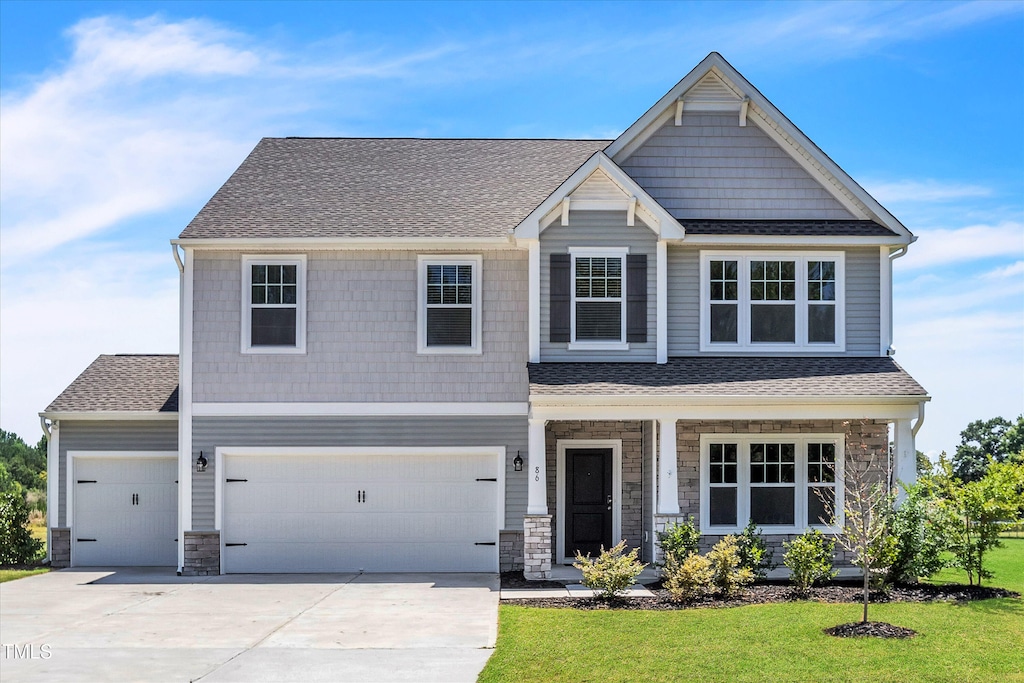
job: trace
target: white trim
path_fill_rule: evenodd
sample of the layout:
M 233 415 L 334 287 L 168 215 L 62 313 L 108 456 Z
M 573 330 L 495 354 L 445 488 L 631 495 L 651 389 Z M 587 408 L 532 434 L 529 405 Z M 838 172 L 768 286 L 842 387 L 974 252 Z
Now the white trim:
M 893 322 L 892 313 L 892 265 L 889 248 L 885 246 L 879 246 L 880 305 L 880 323 L 879 356 L 888 356 L 888 350 L 892 345 L 892 326 Z
M 781 236 L 773 235 L 709 235 L 695 234 L 687 237 L 684 243 L 688 246 L 698 246 L 719 247 L 723 246 L 779 248 L 779 240 L 784 239 L 787 247 L 819 247 L 831 249 L 845 247 L 857 247 L 887 245 L 892 246 L 904 246 L 908 243 L 905 238 L 876 236 L 808 235 Z
M 507 237 L 483 238 L 354 238 L 308 237 L 306 238 L 184 238 L 171 240 L 172 245 L 201 248 L 205 250 L 224 250 L 235 251 L 251 249 L 262 249 L 292 251 L 331 249 L 358 250 L 418 251 L 427 250 L 485 250 L 516 249 L 516 245 Z
M 432 355 L 480 355 L 482 351 L 482 294 L 483 288 L 482 255 L 446 255 L 422 254 L 417 256 L 417 353 Z M 426 272 L 429 265 L 469 265 L 472 269 L 472 280 L 471 289 L 472 301 L 470 307 L 472 311 L 472 343 L 468 346 L 428 346 L 426 342 L 427 324 Z
M 668 291 L 667 244 L 666 240 L 658 240 L 656 250 L 656 360 L 658 364 L 665 364 L 668 360 Z
M 657 514 L 670 515 L 676 515 L 680 513 L 678 493 L 678 478 L 677 419 L 658 419 L 659 450 L 658 485 L 659 494 L 656 501 Z
M 599 169 L 603 172 L 628 195 L 637 199 L 637 210 L 646 226 L 661 237 L 673 239 L 682 239 L 686 233 L 678 221 L 601 150 L 594 154 L 540 204 L 514 229 L 513 233 L 517 239 L 536 239 L 549 224 L 545 220 L 560 208 L 563 224 L 567 223 L 569 207 L 578 207 L 581 200 L 572 200 L 567 203 L 568 197 Z
M 177 421 L 179 417 L 179 412 L 135 411 L 105 411 L 85 412 L 55 411 L 53 412 L 40 412 L 39 416 L 55 421 L 114 421 Z
M 808 492 L 806 447 L 808 443 L 834 443 L 836 447 L 835 495 L 837 522 L 834 526 L 827 527 L 820 525 L 812 526 L 824 533 L 839 533 L 844 526 L 843 505 L 845 499 L 844 476 L 846 453 L 845 434 L 825 433 L 704 433 L 700 435 L 700 530 L 702 534 L 720 535 L 742 532 L 749 519 L 749 504 L 751 483 L 749 479 L 749 446 L 753 443 L 795 443 L 794 519 L 795 525 L 759 527 L 759 532 L 765 534 L 799 534 L 811 528 L 807 519 L 807 498 Z M 710 505 L 709 446 L 711 442 L 737 444 L 737 524 L 733 526 L 710 526 Z
M 59 444 L 60 422 L 55 420 L 50 425 L 47 440 L 47 559 L 52 561 L 52 539 L 51 529 L 60 527 L 59 518 L 59 486 L 60 482 L 59 471 Z
M 552 542 L 557 546 L 555 556 L 558 564 L 565 564 L 573 560 L 565 557 L 565 453 L 566 449 L 589 448 L 608 448 L 612 450 L 612 544 L 616 544 L 621 538 L 622 470 L 622 439 L 594 440 L 558 439 L 556 443 L 556 537 Z
M 906 496 L 906 489 L 904 485 L 911 485 L 917 482 L 917 470 L 915 434 L 911 424 L 911 419 L 900 419 L 894 421 L 893 438 L 894 461 L 893 474 L 895 480 L 892 484 L 897 486 L 897 502 L 901 502 Z
M 527 472 L 528 484 L 527 515 L 548 515 L 547 498 L 546 432 L 545 427 L 545 420 L 528 419 L 528 455 Z
M 847 419 L 851 417 L 887 420 L 917 418 L 919 411 L 919 403 L 928 398 L 919 398 L 912 403 L 860 403 L 854 402 L 828 403 L 826 397 L 820 400 L 810 399 L 804 404 L 771 404 L 773 397 L 748 397 L 755 399 L 731 404 L 702 404 L 696 401 L 688 403 L 655 397 L 637 397 L 649 399 L 647 405 L 626 400 L 626 396 L 604 397 L 604 405 L 565 405 L 532 403 L 530 415 L 535 419 L 556 420 L 634 420 L 657 419 L 714 420 L 778 420 Z
M 242 286 L 240 322 L 241 330 L 241 354 L 297 354 L 301 355 L 306 353 L 306 324 L 307 254 L 243 254 L 240 259 L 242 272 L 241 277 Z M 251 326 L 252 293 L 251 278 L 253 265 L 296 265 L 296 337 L 294 346 L 253 346 L 251 342 Z
M 803 251 L 720 251 L 701 250 L 699 261 L 699 292 L 700 302 L 699 325 L 699 350 L 703 353 L 757 355 L 775 355 L 779 353 L 802 354 L 846 353 L 846 297 L 845 252 Z M 795 297 L 792 303 L 795 316 L 794 343 L 763 343 L 750 341 L 751 306 L 755 303 L 750 297 L 750 274 L 749 263 L 753 260 L 783 260 L 795 262 Z M 738 276 L 737 325 L 737 343 L 710 342 L 710 313 L 711 309 L 709 271 L 709 265 L 712 260 L 728 260 L 737 261 Z M 806 342 L 808 331 L 808 308 L 811 303 L 807 298 L 807 262 L 816 260 L 831 261 L 835 263 L 835 343 Z
M 598 341 L 575 341 L 567 344 L 566 349 L 569 351 L 585 351 L 589 352 L 604 351 L 627 351 L 631 348 L 628 342 Z M 573 325 L 573 332 L 576 326 Z
M 473 416 L 526 416 L 529 410 L 529 404 L 525 402 L 444 402 L 430 403 L 408 402 L 404 403 L 386 402 L 319 403 L 297 402 L 197 402 L 192 405 L 192 415 L 202 417 L 224 417 L 323 416 L 327 417 L 354 416 L 436 416 L 448 415 Z
M 628 246 L 604 247 L 597 247 L 571 246 L 567 248 L 567 253 L 573 256 L 592 257 L 624 257 L 630 253 L 630 247 Z M 625 271 L 623 271 L 623 277 L 625 277 Z
M 568 247 L 570 258 L 570 341 L 567 345 L 567 351 L 629 351 L 627 339 L 627 291 L 628 283 L 627 260 L 629 246 L 621 247 Z M 601 303 L 614 303 L 615 298 L 619 300 L 620 310 L 620 335 L 618 340 L 577 340 L 577 309 L 576 262 L 577 258 L 617 258 L 620 262 L 620 297 L 586 297 L 590 301 Z
M 74 557 L 75 539 L 74 524 L 74 464 L 76 458 L 87 459 L 105 459 L 109 460 L 126 459 L 163 459 L 174 460 L 178 459 L 178 451 L 128 451 L 106 450 L 68 450 L 66 454 L 66 476 L 65 480 L 66 492 L 66 506 L 65 527 L 69 528 L 71 554 L 69 566 L 75 566 Z M 183 552 L 184 543 L 183 537 L 179 534 L 179 555 Z M 181 488 L 181 481 L 179 477 L 179 492 Z
M 223 532 L 223 494 L 225 475 L 224 458 L 234 456 L 279 457 L 298 456 L 347 457 L 373 457 L 405 455 L 440 456 L 448 455 L 457 456 L 485 455 L 494 457 L 496 462 L 496 520 L 494 553 L 495 566 L 500 565 L 500 532 L 505 526 L 505 486 L 507 458 L 507 447 L 350 447 L 264 447 L 227 446 L 215 448 L 215 494 L 214 529 Z M 220 532 L 221 555 L 220 574 L 226 573 L 224 548 L 225 536 Z
M 195 250 L 185 246 L 185 261 L 180 280 L 180 315 L 178 415 L 175 416 L 178 422 L 178 534 L 177 558 L 178 571 L 183 571 L 185 559 L 184 533 L 192 529 L 192 412 L 193 346 L 194 273 Z
M 537 240 L 527 240 L 528 252 L 528 294 L 529 298 L 528 317 L 529 352 L 529 363 L 539 363 L 541 359 L 541 333 L 540 329 L 541 309 L 541 262 L 540 243 L 538 238 Z

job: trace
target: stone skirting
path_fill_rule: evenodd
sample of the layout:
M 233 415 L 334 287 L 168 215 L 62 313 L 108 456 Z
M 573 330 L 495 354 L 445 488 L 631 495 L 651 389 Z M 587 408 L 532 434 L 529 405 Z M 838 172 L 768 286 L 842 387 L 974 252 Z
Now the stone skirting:
M 549 579 L 551 575 L 552 559 L 552 536 L 551 515 L 525 515 L 524 520 L 524 577 L 529 580 L 542 580 Z
M 71 541 L 71 529 L 66 527 L 64 528 L 50 528 L 50 566 L 55 569 L 60 569 L 70 567 Z
M 523 559 L 524 557 L 524 532 L 520 531 L 501 531 L 499 535 L 499 566 L 501 572 L 512 571 L 522 571 L 524 567 Z
M 220 574 L 220 531 L 186 531 L 184 533 L 185 549 L 182 576 L 204 576 Z

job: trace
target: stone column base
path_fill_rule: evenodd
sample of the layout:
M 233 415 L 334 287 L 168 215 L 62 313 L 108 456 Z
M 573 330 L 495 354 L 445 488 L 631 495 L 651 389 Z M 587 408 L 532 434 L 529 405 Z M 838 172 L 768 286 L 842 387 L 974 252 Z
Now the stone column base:
M 501 572 L 512 571 L 519 571 L 523 570 L 524 543 L 524 533 L 520 531 L 503 531 L 499 533 L 499 544 L 500 542 L 499 563 Z
M 184 536 L 185 548 L 183 576 L 207 576 L 220 574 L 220 531 L 185 531 Z
M 66 527 L 64 528 L 50 528 L 50 568 L 59 569 L 70 567 L 71 540 L 71 529 Z
M 545 580 L 550 578 L 552 563 L 552 542 L 551 515 L 525 515 L 524 520 L 524 577 L 528 580 Z
M 654 550 L 654 554 L 655 566 L 660 569 L 664 562 L 664 553 L 658 540 L 658 534 L 662 533 L 671 525 L 688 522 L 689 519 L 687 515 L 677 514 L 665 515 L 667 514 L 656 514 L 654 518 L 655 541 Z

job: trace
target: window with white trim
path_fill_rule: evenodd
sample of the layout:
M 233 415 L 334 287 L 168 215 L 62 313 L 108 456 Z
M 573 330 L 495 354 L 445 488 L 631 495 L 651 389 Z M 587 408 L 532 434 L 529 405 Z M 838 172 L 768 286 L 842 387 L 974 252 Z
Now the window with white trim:
M 844 290 L 844 254 L 840 252 L 793 254 L 774 253 L 701 252 L 701 351 L 790 351 L 797 349 L 812 351 L 841 351 L 845 350 Z
M 595 249 L 570 249 L 572 264 L 571 343 L 590 347 L 626 348 L 626 261 L 627 249 Z
M 480 353 L 480 310 L 481 288 L 480 278 L 482 258 L 478 256 L 459 256 L 449 257 L 421 256 L 418 261 L 418 352 L 423 353 Z
M 305 353 L 306 255 L 247 255 L 242 257 L 243 306 L 241 331 L 242 353 Z
M 831 519 L 832 514 L 841 513 L 843 498 L 842 476 L 844 437 L 838 434 L 764 436 L 760 434 L 740 435 L 706 434 L 701 436 L 701 527 L 703 532 L 715 534 L 739 532 L 750 520 L 769 533 L 798 533 L 810 527 L 835 532 L 843 522 Z

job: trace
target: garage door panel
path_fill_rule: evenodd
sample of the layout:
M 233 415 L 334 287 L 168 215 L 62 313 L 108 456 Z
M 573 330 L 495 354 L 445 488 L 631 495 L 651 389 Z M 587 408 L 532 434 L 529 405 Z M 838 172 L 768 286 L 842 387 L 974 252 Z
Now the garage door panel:
M 224 460 L 224 476 L 248 481 L 224 483 L 222 532 L 225 542 L 242 544 L 224 547 L 224 568 L 228 572 L 407 571 L 497 571 L 497 547 L 477 544 L 498 542 L 498 482 L 476 479 L 496 479 L 497 459 L 494 455 L 409 454 L 359 455 L 281 455 L 265 456 L 228 455 Z

